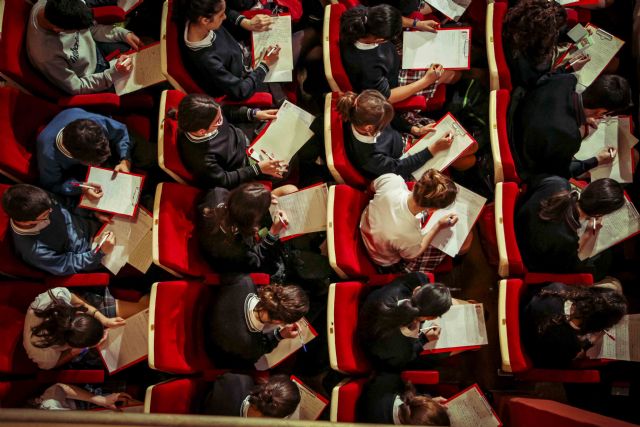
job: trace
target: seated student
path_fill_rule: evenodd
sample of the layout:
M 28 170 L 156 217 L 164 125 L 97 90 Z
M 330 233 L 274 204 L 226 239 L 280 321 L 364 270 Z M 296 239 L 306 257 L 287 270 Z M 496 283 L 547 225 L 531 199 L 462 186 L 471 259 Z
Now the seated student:
M 93 238 L 101 225 L 98 221 L 74 214 L 42 189 L 28 184 L 15 184 L 4 193 L 2 203 L 4 211 L 10 218 L 11 233 L 17 254 L 28 264 L 54 275 L 66 275 L 95 270 L 101 267 L 101 261 L 104 256 L 112 251 L 115 245 L 115 235 L 110 232 L 102 246 L 97 251 L 92 248 L 92 243 L 101 239 L 105 234 Z M 95 213 L 101 220 L 108 221 L 108 216 L 99 213 Z
M 107 117 L 85 111 L 77 107 L 60 112 L 39 134 L 37 140 L 37 155 L 40 185 L 45 189 L 64 196 L 74 196 L 83 193 L 91 199 L 99 199 L 102 195 L 100 184 L 92 184 L 96 190 L 78 187 L 79 180 L 86 176 L 86 168 L 80 166 L 87 165 L 99 166 L 109 161 L 117 172 L 130 172 L 132 152 L 132 145 L 126 125 Z
M 370 7 L 386 4 L 396 7 L 402 15 L 402 27 L 416 29 L 416 30 L 434 32 L 439 26 L 439 22 L 432 20 L 420 20 L 410 16 L 419 13 L 423 15 L 429 15 L 433 13 L 433 9 L 425 2 L 420 0 L 399 0 L 391 2 L 382 0 L 364 0 L 360 2 L 365 6 Z
M 270 376 L 264 383 L 256 383 L 252 377 L 248 375 L 231 373 L 225 373 L 217 378 L 202 405 L 201 413 L 209 415 L 226 416 L 283 418 L 290 416 L 299 405 L 301 397 L 299 389 L 291 379 L 283 375 Z
M 542 77 L 520 102 L 514 114 L 511 139 L 514 146 L 514 157 L 522 177 L 526 179 L 537 174 L 557 175 L 564 178 L 577 177 L 598 165 L 610 163 L 615 155 L 615 148 L 612 153 L 606 147 L 595 157 L 582 161 L 574 160 L 574 155 L 579 151 L 582 140 L 588 133 L 589 127 L 597 127 L 597 120 L 610 113 L 628 108 L 631 104 L 631 91 L 628 83 L 624 78 L 614 75 L 601 75 L 581 95 L 576 92 L 577 78 L 572 74 L 553 74 Z
M 386 271 L 397 271 L 408 272 L 415 271 L 428 272 L 434 270 L 445 258 L 446 254 L 429 244 L 440 230 L 453 226 L 458 220 L 457 215 L 453 214 L 444 217 L 438 221 L 437 225 L 423 236 L 421 231 L 423 226 L 433 211 L 447 207 L 454 202 L 457 194 L 457 188 L 451 179 L 436 170 L 427 170 L 414 186 L 412 191 L 408 190 L 405 182 L 400 176 L 391 174 L 382 175 L 371 184 L 376 194 L 362 214 L 360 224 L 361 235 L 368 253 L 374 262 Z M 460 252 L 465 253 L 471 245 L 472 234 L 468 236 Z
M 279 211 L 265 237 L 259 238 L 257 233 L 264 218 L 268 216 L 273 197 L 284 192 L 292 192 L 297 189 L 293 186 L 285 186 L 271 192 L 260 183 L 245 183 L 231 191 L 221 188 L 216 188 L 208 192 L 203 203 L 198 208 L 198 236 L 201 249 L 214 270 L 221 273 L 232 272 L 264 272 L 274 275 L 282 265 L 282 252 L 279 235 L 286 226 L 288 221 L 284 212 Z
M 417 394 L 415 388 L 410 384 L 405 384 L 399 374 L 382 372 L 378 374 L 365 384 L 363 392 L 358 400 L 357 413 L 357 421 L 374 424 L 416 425 L 423 426 L 449 426 L 450 422 L 446 407 L 442 404 L 447 400 L 441 397 L 430 398 L 430 396 Z
M 55 85 L 69 94 L 83 94 L 100 92 L 113 89 L 113 79 L 131 71 L 132 64 L 127 55 L 121 55 L 113 68 L 104 58 L 115 48 L 124 51 L 129 46 L 137 50 L 142 45 L 139 38 L 133 33 L 121 27 L 94 24 L 92 10 L 81 0 L 40 0 L 32 7 L 26 38 L 27 53 L 32 64 L 40 71 Z
M 547 368 L 567 368 L 574 359 L 585 358 L 585 351 L 603 336 L 605 330 L 617 324 L 627 312 L 627 301 L 621 292 L 596 286 L 571 286 L 560 283 L 552 283 L 537 288 L 533 294 L 524 298 L 521 320 L 522 340 L 527 352 L 536 367 Z
M 134 399 L 126 393 L 119 392 L 102 395 L 91 392 L 84 388 L 70 384 L 56 383 L 45 390 L 41 396 L 30 402 L 35 409 L 52 410 L 74 410 L 89 409 L 94 406 L 101 407 L 112 410 L 118 410 L 118 404 L 125 404 Z
M 366 298 L 360 310 L 357 327 L 357 333 L 361 346 L 377 368 L 399 371 L 415 364 L 425 344 L 429 341 L 437 340 L 440 333 L 439 327 L 425 331 L 420 330 L 421 323 L 427 320 L 432 320 L 446 313 L 452 304 L 452 300 L 449 289 L 445 285 L 437 283 L 429 283 L 428 277 L 422 273 L 410 273 L 402 276 L 392 282 L 373 291 Z
M 221 187 L 232 189 L 245 182 L 271 177 L 282 178 L 287 166 L 279 160 L 265 160 L 252 164 L 248 157 L 246 150 L 250 143 L 249 138 L 226 118 L 222 108 L 212 97 L 202 94 L 190 94 L 182 99 L 176 112 L 170 112 L 169 117 L 174 118 L 177 114 L 178 126 L 178 144 L 182 160 L 187 168 L 195 175 L 201 185 L 209 187 Z M 226 114 L 234 121 L 252 120 L 263 121 L 274 119 L 276 110 L 268 110 L 250 109 L 246 107 L 231 109 L 226 108 Z
M 25 318 L 23 337 L 23 344 L 29 358 L 41 369 L 51 369 L 62 366 L 77 358 L 81 359 L 92 349 L 96 347 L 106 339 L 107 328 L 121 327 L 126 323 L 125 319 L 149 306 L 148 294 L 135 303 L 114 299 L 106 287 L 103 295 L 87 292 L 82 292 L 82 298 L 63 287 L 58 287 L 38 295 L 30 306 Z M 96 353 L 94 359 L 99 357 Z
M 253 364 L 263 355 L 272 351 L 282 339 L 297 339 L 299 332 L 297 322 L 309 311 L 309 300 L 307 295 L 299 286 L 274 284 L 256 287 L 249 275 L 237 275 L 229 278 L 229 283 L 217 288 L 210 303 L 209 316 L 205 328 L 205 340 L 209 354 L 220 366 Z
M 346 150 L 350 160 L 359 171 L 368 179 L 375 179 L 384 173 L 394 173 L 402 176 L 406 179 L 412 179 L 411 173 L 423 166 L 426 162 L 439 152 L 448 149 L 451 145 L 453 139 L 449 136 L 444 137 L 428 148 L 420 152 L 401 159 L 406 145 L 404 136 L 390 125 L 393 119 L 395 125 L 416 136 L 421 136 L 433 131 L 433 126 L 412 126 L 399 117 L 394 120 L 394 109 L 381 94 L 374 90 L 365 90 L 359 96 L 352 92 L 347 92 L 338 99 L 337 110 L 346 123 L 343 127 Z
M 432 97 L 438 84 L 453 83 L 461 77 L 459 71 L 443 70 L 441 65 L 433 65 L 423 73 L 415 73 L 415 70 L 411 70 L 418 80 L 409 83 L 407 70 L 400 70 L 400 57 L 392 41 L 399 36 L 402 30 L 402 19 L 399 11 L 391 6 L 385 4 L 368 8 L 359 6 L 348 10 L 342 15 L 340 29 L 341 55 L 346 72 L 355 91 L 359 92 L 366 89 L 376 89 L 391 103 L 396 103 L 417 94 Z M 399 79 L 404 80 L 404 84 L 400 83 Z
M 578 257 L 579 250 L 586 243 L 593 232 L 592 221 L 596 220 L 596 228 L 603 215 L 613 212 L 624 205 L 625 201 L 622 185 L 612 179 L 606 178 L 591 182 L 581 193 L 572 189 L 568 180 L 555 176 L 539 176 L 529 184 L 527 192 L 517 208 L 514 220 L 517 241 L 525 266 L 531 271 L 537 272 L 560 273 L 589 272 L 598 280 L 606 274 L 608 259 L 606 252 L 594 257 L 581 261 Z M 588 228 L 580 238 L 578 233 L 582 227 Z
M 280 48 L 276 46 L 270 48 L 254 65 L 250 52 L 239 43 L 222 24 L 226 17 L 224 0 L 183 0 L 176 10 L 179 25 L 184 25 L 184 33 L 179 38 L 185 65 L 198 85 L 210 95 L 217 97 L 227 95 L 234 99 L 241 100 L 251 97 L 257 90 L 265 90 L 264 80 L 268 71 L 278 60 Z M 240 15 L 230 13 L 229 19 L 233 25 L 240 25 L 247 20 Z

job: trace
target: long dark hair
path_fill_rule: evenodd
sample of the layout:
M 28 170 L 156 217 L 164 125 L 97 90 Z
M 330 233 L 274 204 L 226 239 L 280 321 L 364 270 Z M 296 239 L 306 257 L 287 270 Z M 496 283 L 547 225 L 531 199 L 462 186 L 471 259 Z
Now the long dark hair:
M 407 383 L 404 393 L 401 395 L 402 403 L 399 408 L 399 417 L 401 424 L 406 425 L 435 426 L 450 426 L 450 420 L 446 408 L 440 404 L 436 402 L 430 397 L 423 395 L 417 394 L 415 388 L 411 383 Z
M 368 8 L 360 6 L 345 11 L 341 17 L 340 28 L 340 39 L 342 43 L 349 44 L 355 43 L 360 38 L 370 35 L 387 40 L 393 40 L 398 37 L 402 30 L 402 17 L 399 11 L 395 8 L 386 4 Z
M 211 18 L 215 14 L 222 10 L 222 0 L 175 0 L 173 10 L 173 20 L 182 25 L 186 19 L 187 21 L 195 23 L 201 17 Z
M 615 211 L 623 206 L 625 202 L 623 187 L 616 181 L 609 178 L 605 178 L 590 182 L 581 193 L 577 190 L 570 191 L 566 190 L 555 194 L 540 203 L 539 217 L 543 220 L 548 221 L 563 221 L 576 231 L 579 227 L 579 215 L 578 206 L 587 216 L 594 217 L 605 215 Z
M 580 332 L 584 334 L 598 332 L 611 327 L 618 323 L 627 312 L 627 301 L 624 295 L 618 292 L 609 289 L 597 287 L 572 286 L 567 290 L 542 290 L 539 294 L 539 298 L 554 297 L 558 297 L 565 301 L 570 299 L 574 304 L 574 312 L 572 318 L 581 319 Z M 570 320 L 564 315 L 561 314 L 552 316 L 538 326 L 538 333 L 543 334 L 550 326 L 561 324 Z
M 254 309 L 258 311 L 263 310 L 267 312 L 271 320 L 280 321 L 291 324 L 301 319 L 309 311 L 309 300 L 308 296 L 304 290 L 298 286 L 292 285 L 271 284 L 271 285 L 262 286 L 258 287 L 258 291 L 259 301 Z
M 179 130 L 183 132 L 196 132 L 203 129 L 208 129 L 220 111 L 220 106 L 213 97 L 205 94 L 188 94 L 180 102 L 177 109 L 172 109 L 167 112 L 167 118 L 177 120 Z
M 267 417 L 278 418 L 283 418 L 292 414 L 295 410 L 300 402 L 301 397 L 299 389 L 293 381 L 288 377 L 284 375 L 276 375 L 269 378 L 266 383 L 256 385 L 249 394 L 249 403 L 255 407 L 261 414 Z
M 99 343 L 104 334 L 104 326 L 94 317 L 86 314 L 86 307 L 74 307 L 59 299 L 49 290 L 49 295 L 52 300 L 51 304 L 42 309 L 34 309 L 35 316 L 44 320 L 38 325 L 31 328 L 31 334 L 39 340 L 33 344 L 39 348 L 47 348 L 56 345 L 68 345 L 74 348 L 92 347 Z

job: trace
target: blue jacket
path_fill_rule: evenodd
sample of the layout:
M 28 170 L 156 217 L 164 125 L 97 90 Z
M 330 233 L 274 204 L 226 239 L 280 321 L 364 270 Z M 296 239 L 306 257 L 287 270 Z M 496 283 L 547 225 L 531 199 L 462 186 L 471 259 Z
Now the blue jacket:
M 88 112 L 79 108 L 72 108 L 61 112 L 42 130 L 37 139 L 37 159 L 41 186 L 45 189 L 64 196 L 72 196 L 81 194 L 81 189 L 72 185 L 78 182 L 74 177 L 73 173 L 82 163 L 75 159 L 66 156 L 56 147 L 56 138 L 59 132 L 68 124 L 79 119 L 89 119 L 99 124 L 104 130 L 109 141 L 113 159 L 116 163 L 125 159 L 130 161 L 131 157 L 132 146 L 126 125 L 104 116 Z
M 99 222 L 72 213 L 52 197 L 53 202 L 52 211 L 50 215 L 50 225 L 36 234 L 23 234 L 11 229 L 16 252 L 27 263 L 54 275 L 66 275 L 95 270 L 100 267 L 101 260 L 104 255 L 102 252 L 94 253 L 91 249 L 93 238 L 100 226 Z

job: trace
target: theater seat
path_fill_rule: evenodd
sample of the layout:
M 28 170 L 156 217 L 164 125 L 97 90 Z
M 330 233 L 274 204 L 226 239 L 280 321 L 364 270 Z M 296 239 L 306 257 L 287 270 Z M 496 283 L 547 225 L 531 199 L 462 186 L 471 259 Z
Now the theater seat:
M 490 91 L 489 115 L 490 133 L 490 141 L 494 166 L 494 180 L 496 184 L 503 181 L 519 183 L 522 182 L 517 171 L 508 136 L 508 112 L 510 100 L 510 94 L 508 90 L 501 89 Z
M 197 414 L 199 410 L 199 406 L 208 388 L 207 383 L 201 378 L 174 378 L 158 384 L 150 386 L 146 389 L 144 408 L 144 413 L 167 414 Z
M 489 66 L 490 78 L 490 90 L 506 89 L 509 93 L 512 89 L 512 85 L 509 67 L 508 68 L 503 45 L 502 35 L 504 18 L 509 5 L 505 2 L 490 2 L 487 4 L 486 19 L 486 34 L 487 56 Z

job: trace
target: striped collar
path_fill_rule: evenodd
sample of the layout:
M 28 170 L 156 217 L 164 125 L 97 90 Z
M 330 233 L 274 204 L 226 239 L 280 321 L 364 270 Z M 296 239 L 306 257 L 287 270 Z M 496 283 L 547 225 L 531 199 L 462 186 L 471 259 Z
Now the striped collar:
M 64 128 L 64 126 L 58 133 L 56 136 L 55 142 L 56 146 L 61 153 L 65 156 L 71 159 L 73 159 L 73 157 L 63 144 L 63 139 L 62 135 Z

